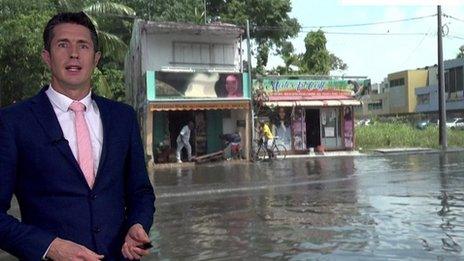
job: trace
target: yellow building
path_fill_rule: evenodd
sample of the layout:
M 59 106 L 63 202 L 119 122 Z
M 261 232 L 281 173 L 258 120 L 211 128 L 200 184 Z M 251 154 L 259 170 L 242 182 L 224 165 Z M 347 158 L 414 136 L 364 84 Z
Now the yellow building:
M 390 114 L 403 114 L 414 113 L 417 103 L 415 88 L 427 86 L 428 76 L 428 69 L 419 69 L 415 70 L 407 70 L 390 74 L 388 76 L 389 87 L 387 91 L 388 92 L 390 107 L 389 105 Z

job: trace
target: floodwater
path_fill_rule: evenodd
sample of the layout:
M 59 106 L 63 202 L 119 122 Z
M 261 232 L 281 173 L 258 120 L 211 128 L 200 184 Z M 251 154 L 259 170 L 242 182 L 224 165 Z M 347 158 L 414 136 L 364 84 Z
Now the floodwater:
M 301 158 L 251 164 L 247 163 L 218 163 L 181 169 L 157 170 L 154 176 L 157 197 L 157 210 L 151 236 L 155 246 L 153 253 L 147 260 L 218 260 L 254 260 L 258 259 L 295 260 L 452 260 L 463 259 L 462 249 L 464 242 L 464 153 L 403 155 L 376 157 Z
M 310 158 L 302 158 L 253 163 L 241 162 L 220 162 L 176 169 L 158 170 L 150 175 L 156 185 L 157 209 L 151 235 L 153 244 L 152 255 L 143 260 L 405 260 L 464 260 L 462 249 L 464 245 L 464 153 L 439 154 Z M 0 253 L 0 260 L 10 260 L 10 258 Z

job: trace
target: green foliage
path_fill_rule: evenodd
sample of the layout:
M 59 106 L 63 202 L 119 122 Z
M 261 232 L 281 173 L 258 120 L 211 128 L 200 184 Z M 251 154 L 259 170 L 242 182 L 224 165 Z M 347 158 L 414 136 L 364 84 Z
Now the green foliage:
M 258 45 L 257 53 L 257 73 L 263 73 L 267 62 L 270 48 L 275 47 L 279 50 L 282 48 L 286 40 L 297 35 L 300 28 L 298 21 L 294 18 L 290 18 L 288 14 L 292 11 L 291 0 L 213 0 L 207 2 L 207 14 L 209 17 L 214 16 L 221 16 L 221 21 L 245 26 L 247 18 L 250 22 L 250 37 L 255 40 Z
M 330 53 L 330 58 L 331 70 L 343 70 L 341 71 L 348 69 L 348 68 L 347 64 L 343 62 L 344 61 L 335 55 L 336 54 Z
M 105 69 L 95 71 L 92 77 L 93 86 L 97 86 L 99 87 L 94 89 L 95 93 L 104 97 L 119 101 L 124 101 L 125 99 L 124 73 L 122 70 L 109 68 L 103 68 Z
M 269 49 L 269 44 L 266 42 L 260 42 L 258 48 L 260 50 L 257 55 L 257 60 L 256 73 L 261 75 L 265 74 L 265 67 L 268 61 Z
M 264 68 L 267 64 L 270 47 L 277 47 L 278 50 L 288 38 L 296 36 L 300 28 L 297 20 L 288 16 L 291 11 L 291 0 L 212 0 L 206 1 L 206 14 L 205 13 L 204 0 L 120 0 L 118 1 L 133 8 L 141 18 L 149 20 L 162 21 L 190 22 L 201 24 L 205 22 L 205 14 L 208 21 L 215 20 L 216 17 L 220 17 L 219 21 L 238 25 L 244 27 L 247 19 L 250 21 L 251 31 L 251 38 L 255 40 L 258 46 L 257 53 L 258 64 L 256 70 L 259 73 L 264 73 Z
M 32 14 L 40 12 L 47 12 L 53 9 L 53 5 L 52 1 L 41 1 L 19 0 L 0 0 L 0 24 L 3 24 L 3 22 L 9 20 L 14 19 L 18 17 L 18 15 L 22 15 L 26 16 Z
M 288 41 L 282 44 L 282 49 L 277 52 L 281 57 L 284 62 L 284 66 L 278 66 L 277 69 L 277 73 L 280 75 L 286 75 L 296 73 L 292 70 L 291 66 L 299 66 L 299 57 L 293 52 L 295 51 L 292 43 Z
M 331 68 L 331 59 L 330 54 L 326 48 L 327 41 L 324 32 L 321 30 L 314 32 L 309 32 L 305 38 L 304 42 L 305 42 L 306 51 L 303 56 L 302 61 L 302 67 L 303 71 L 309 74 L 316 75 L 329 75 Z
M 459 52 L 456 57 L 457 58 L 464 58 L 464 45 L 463 45 L 459 48 Z
M 387 123 L 375 122 L 374 124 L 366 126 L 356 126 L 355 133 L 356 147 L 359 149 L 367 150 L 379 148 L 412 147 L 432 148 L 439 149 L 438 138 L 439 136 L 438 127 L 434 126 L 430 126 L 423 130 L 416 129 L 411 124 L 403 123 Z M 464 131 L 460 130 L 453 130 L 447 129 L 448 139 L 448 145 L 451 147 L 464 147 Z
M 26 15 L 19 15 L 12 19 L 2 22 L 0 26 L 0 33 L 3 37 L 0 37 L 0 65 L 1 105 L 5 106 L 30 96 L 36 94 L 42 85 L 48 82 L 48 75 L 46 67 L 41 59 L 42 41 L 42 28 L 49 18 L 50 12 L 35 11 L 37 12 L 30 12 Z
M 124 4 L 133 8 L 137 12 L 137 16 L 142 19 L 154 21 L 165 21 L 186 22 L 190 22 L 199 24 L 204 23 L 204 4 L 203 0 L 132 0 L 130 1 L 120 1 Z
M 36 94 L 41 86 L 49 82 L 50 74 L 40 56 L 42 48 L 42 34 L 44 26 L 53 15 L 59 11 L 77 11 L 84 10 L 96 24 L 103 56 L 98 68 L 93 75 L 93 88 L 95 92 L 114 99 L 122 100 L 124 96 L 123 62 L 127 47 L 125 43 L 129 41 L 131 34 L 132 20 L 136 12 L 130 8 L 119 3 L 107 1 L 103 2 L 94 0 L 46 0 L 40 1 L 18 0 L 0 0 L 0 53 L 0 92 L 1 106 L 5 106 Z

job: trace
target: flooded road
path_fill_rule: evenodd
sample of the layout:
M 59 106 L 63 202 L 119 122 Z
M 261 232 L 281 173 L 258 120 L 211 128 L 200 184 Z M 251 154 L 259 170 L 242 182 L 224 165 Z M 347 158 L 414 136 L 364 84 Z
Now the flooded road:
M 157 198 L 157 209 L 151 235 L 154 246 L 152 255 L 144 260 L 304 260 L 464 260 L 462 249 L 464 245 L 464 152 L 441 154 L 399 155 L 388 156 L 305 158 L 253 163 L 241 162 L 227 162 L 199 165 L 190 168 L 158 170 L 152 176 L 155 182 Z M 4 255 L 0 254 L 0 260 L 11 260 Z
M 263 259 L 306 260 L 310 259 L 375 260 L 415 259 L 452 260 L 463 259 L 462 248 L 464 241 L 464 153 L 404 155 L 378 157 L 303 158 L 272 162 L 260 162 L 255 164 L 233 163 L 202 165 L 189 169 L 157 170 L 155 176 L 157 199 L 157 211 L 151 235 L 156 247 L 152 256 L 146 260 L 177 259 L 199 260 L 206 259 Z

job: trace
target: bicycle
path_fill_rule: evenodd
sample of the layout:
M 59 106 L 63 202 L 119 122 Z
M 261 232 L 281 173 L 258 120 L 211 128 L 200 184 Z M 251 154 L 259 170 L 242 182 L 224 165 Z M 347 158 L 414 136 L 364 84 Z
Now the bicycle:
M 285 146 L 282 144 L 276 143 L 276 140 L 278 140 L 278 137 L 275 137 L 270 148 L 270 149 L 273 153 L 273 159 L 285 159 L 287 154 L 287 150 Z M 266 159 L 266 157 L 269 159 L 268 151 L 265 148 L 263 139 L 257 139 L 255 141 L 257 149 L 253 156 L 254 156 L 254 160 L 262 160 Z

